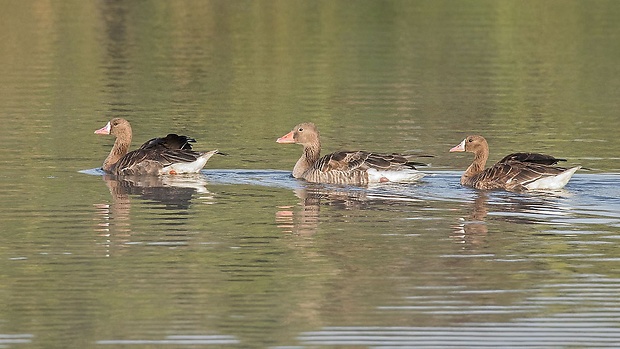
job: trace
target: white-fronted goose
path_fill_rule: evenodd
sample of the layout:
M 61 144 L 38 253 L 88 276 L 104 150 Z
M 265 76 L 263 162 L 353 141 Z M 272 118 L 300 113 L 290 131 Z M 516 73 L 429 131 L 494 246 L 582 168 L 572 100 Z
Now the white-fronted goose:
M 581 166 L 569 168 L 555 167 L 558 162 L 567 160 L 554 158 L 553 156 L 535 153 L 515 153 L 507 155 L 491 167 L 485 169 L 485 165 L 489 155 L 489 149 L 488 144 L 484 137 L 477 135 L 472 135 L 466 137 L 460 144 L 450 149 L 450 152 L 474 152 L 474 160 L 462 176 L 460 183 L 466 186 L 484 190 L 501 189 L 512 191 L 541 190 L 552 190 L 564 188 L 572 176 Z
M 305 179 L 310 182 L 321 183 L 367 185 L 372 183 L 395 182 L 408 182 L 418 180 L 425 175 L 416 169 L 414 165 L 424 165 L 426 164 L 411 161 L 411 156 L 396 154 L 380 154 L 363 151 L 339 151 L 320 157 L 321 146 L 318 131 L 314 123 L 301 123 L 287 134 L 277 139 L 277 143 L 295 143 L 303 145 L 304 149 L 301 158 L 296 162 L 292 173 L 293 177 Z
M 169 134 L 165 137 L 151 139 L 144 143 L 139 149 L 128 152 L 132 139 L 132 130 L 129 122 L 122 118 L 114 118 L 103 127 L 95 131 L 96 134 L 110 134 L 116 137 L 113 147 L 103 164 L 102 168 L 105 172 L 116 175 L 161 175 L 191 173 L 197 173 L 203 168 L 212 155 L 219 153 L 217 149 L 207 152 L 194 152 L 191 145 L 195 140 L 186 136 L 181 136 L 174 134 Z

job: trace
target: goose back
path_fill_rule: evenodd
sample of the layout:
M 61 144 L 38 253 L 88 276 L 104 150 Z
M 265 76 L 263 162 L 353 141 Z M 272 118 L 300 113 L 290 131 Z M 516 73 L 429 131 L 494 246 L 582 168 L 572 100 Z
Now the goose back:
M 185 136 L 174 134 L 169 134 L 165 137 L 159 137 L 153 138 L 147 141 L 141 145 L 140 149 L 173 149 L 192 150 L 192 143 L 196 143 L 196 139 Z
M 513 153 L 506 156 L 497 162 L 501 163 L 514 162 L 521 162 L 537 164 L 550 165 L 554 165 L 560 162 L 564 162 L 568 160 L 564 159 L 560 159 L 549 155 L 536 153 Z

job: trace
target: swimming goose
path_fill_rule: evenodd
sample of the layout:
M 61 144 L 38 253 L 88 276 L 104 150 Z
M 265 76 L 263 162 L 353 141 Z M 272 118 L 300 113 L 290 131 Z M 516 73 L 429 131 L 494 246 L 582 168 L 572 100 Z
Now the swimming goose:
M 287 134 L 277 139 L 277 143 L 296 143 L 304 146 L 302 155 L 295 165 L 292 173 L 293 177 L 305 179 L 310 182 L 340 184 L 367 185 L 372 183 L 395 182 L 408 182 L 417 180 L 423 177 L 423 173 L 416 170 L 415 165 L 424 165 L 426 164 L 410 161 L 411 156 L 396 154 L 380 154 L 363 151 L 339 151 L 320 157 L 321 146 L 319 136 L 319 131 L 313 123 L 301 123 Z
M 181 136 L 174 134 L 169 134 L 165 137 L 151 139 L 144 143 L 139 149 L 128 152 L 132 139 L 132 130 L 129 122 L 122 118 L 114 118 L 103 127 L 95 131 L 96 134 L 110 134 L 116 137 L 113 147 L 103 164 L 102 168 L 105 172 L 116 175 L 158 175 L 196 173 L 202 169 L 211 156 L 219 153 L 217 149 L 207 152 L 194 152 L 191 145 L 195 140 L 186 136 Z
M 535 153 L 515 153 L 507 155 L 491 167 L 485 169 L 485 165 L 489 155 L 488 144 L 484 137 L 477 135 L 472 135 L 466 137 L 460 144 L 450 149 L 450 152 L 474 152 L 474 160 L 462 176 L 460 184 L 479 189 L 503 189 L 511 191 L 542 190 L 552 190 L 564 188 L 572 176 L 581 166 L 566 168 L 551 166 L 566 159 L 558 159 L 553 156 Z

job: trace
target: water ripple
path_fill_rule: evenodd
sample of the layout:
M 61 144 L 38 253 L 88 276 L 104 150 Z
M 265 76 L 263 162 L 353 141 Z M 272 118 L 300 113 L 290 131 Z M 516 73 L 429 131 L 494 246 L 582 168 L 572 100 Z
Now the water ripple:
M 375 348 L 400 348 L 404 347 L 427 348 L 479 348 L 483 347 L 506 348 L 555 348 L 559 346 L 581 346 L 607 348 L 615 348 L 620 331 L 613 323 L 558 323 L 555 319 L 541 319 L 511 324 L 501 323 L 484 323 L 465 326 L 423 327 L 327 327 L 320 331 L 302 333 L 297 339 L 305 345 L 327 346 L 342 345 L 348 345 L 371 346 Z

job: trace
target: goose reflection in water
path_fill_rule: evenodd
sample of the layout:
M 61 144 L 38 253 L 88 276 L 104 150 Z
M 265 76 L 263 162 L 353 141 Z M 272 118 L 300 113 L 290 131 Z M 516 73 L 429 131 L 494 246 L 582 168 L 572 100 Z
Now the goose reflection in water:
M 296 197 L 300 199 L 299 206 L 279 206 L 280 210 L 276 212 L 276 222 L 283 232 L 304 235 L 310 235 L 316 232 L 318 225 L 321 206 L 330 206 L 345 210 L 352 209 L 360 209 L 366 207 L 368 203 L 367 191 L 345 187 L 340 187 L 318 184 L 308 183 L 302 188 L 298 188 L 293 190 Z
M 480 191 L 476 196 L 473 202 L 468 205 L 468 213 L 466 217 L 461 218 L 461 222 L 455 226 L 452 236 L 455 240 L 461 243 L 468 244 L 477 245 L 483 242 L 488 232 L 488 229 L 486 219 L 488 212 L 487 203 L 488 205 L 488 193 Z
M 140 199 L 149 204 L 171 210 L 187 210 L 198 193 L 200 199 L 212 202 L 213 196 L 206 187 L 207 182 L 203 175 L 197 174 L 169 176 L 116 176 L 107 174 L 102 177 L 112 197 L 112 203 L 94 204 L 98 208 L 97 229 L 99 235 L 108 238 L 104 244 L 109 249 L 113 238 L 116 245 L 123 245 L 130 241 L 130 237 L 132 233 L 130 212 L 132 199 Z M 182 215 L 175 215 L 175 219 L 187 219 Z
M 104 175 L 103 178 L 106 183 L 115 202 L 122 201 L 126 201 L 129 196 L 136 196 L 144 200 L 148 200 L 154 203 L 159 203 L 164 204 L 166 208 L 179 209 L 188 209 L 194 194 L 200 194 L 204 197 L 211 199 L 213 198 L 210 192 L 206 189 L 207 181 L 201 174 L 190 175 L 162 176 L 120 176 Z
M 397 184 L 391 185 L 387 184 L 375 188 L 371 187 L 365 188 L 346 186 L 341 186 L 326 184 L 304 183 L 304 187 L 293 189 L 295 196 L 300 200 L 298 206 L 280 206 L 276 214 L 276 223 L 284 232 L 302 235 L 309 235 L 315 232 L 319 223 L 321 207 L 328 207 L 336 209 L 335 216 L 347 217 L 341 213 L 344 211 L 372 209 L 377 210 L 388 209 L 397 206 L 406 206 L 413 202 L 421 202 L 412 186 Z
M 482 243 L 489 231 L 487 216 L 491 215 L 495 221 L 518 224 L 554 225 L 563 224 L 570 224 L 566 218 L 574 215 L 573 208 L 564 202 L 573 195 L 569 191 L 563 190 L 529 193 L 515 195 L 511 193 L 478 191 L 473 201 L 466 204 L 467 208 L 467 215 L 461 219 L 458 225 L 454 226 L 454 231 L 452 237 L 460 243 L 476 245 Z

